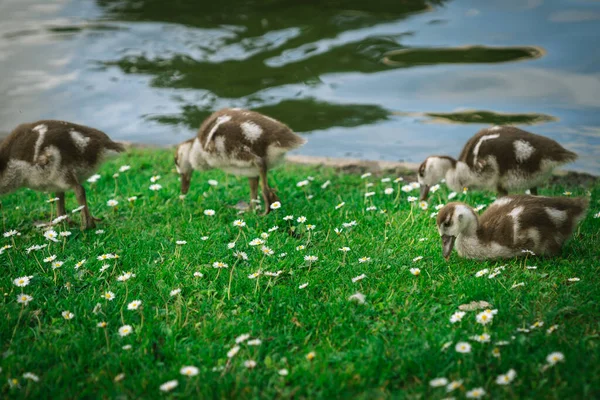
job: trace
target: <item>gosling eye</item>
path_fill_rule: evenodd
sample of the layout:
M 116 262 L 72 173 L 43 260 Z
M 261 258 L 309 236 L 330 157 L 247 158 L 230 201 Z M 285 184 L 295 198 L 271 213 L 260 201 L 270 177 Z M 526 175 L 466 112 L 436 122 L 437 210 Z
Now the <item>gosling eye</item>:
M 443 223 L 443 226 L 447 228 L 451 227 L 452 226 L 452 222 L 451 221 L 447 221 Z

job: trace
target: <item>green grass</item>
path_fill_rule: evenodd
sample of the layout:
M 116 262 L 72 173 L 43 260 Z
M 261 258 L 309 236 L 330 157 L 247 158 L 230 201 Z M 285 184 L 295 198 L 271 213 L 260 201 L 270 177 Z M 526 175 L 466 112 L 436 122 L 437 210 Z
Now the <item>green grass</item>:
M 427 212 L 407 201 L 408 194 L 400 190 L 401 183 L 381 183 L 379 178 L 340 174 L 333 169 L 287 166 L 269 175 L 282 200 L 282 207 L 265 218 L 252 212 L 241 215 L 228 206 L 248 197 L 248 182 L 216 171 L 195 174 L 187 198 L 179 200 L 179 183 L 173 167 L 171 151 L 138 150 L 106 163 L 99 172 L 103 177 L 95 184 L 86 184 L 92 213 L 105 219 L 98 224 L 104 235 L 66 225 L 55 228 L 73 233 L 58 243 L 48 242 L 33 224 L 56 213 L 46 194 L 24 190 L 2 197 L 4 230 L 17 229 L 22 235 L 0 239 L 13 247 L 0 254 L 2 301 L 0 325 L 1 348 L 0 397 L 61 398 L 156 398 L 162 396 L 208 398 L 441 398 L 449 396 L 463 398 L 468 390 L 482 386 L 491 398 L 590 398 L 600 396 L 599 330 L 600 304 L 599 267 L 600 219 L 592 218 L 600 209 L 598 187 L 593 188 L 590 212 L 559 258 L 479 262 L 460 259 L 455 252 L 448 263 L 442 258 L 440 241 L 431 214 L 435 205 L 448 200 L 444 186 L 432 196 Z M 459 305 L 484 299 L 499 311 L 486 327 L 475 322 L 476 311 L 469 312 L 459 324 L 448 321 Z M 227 352 L 235 345 L 235 338 L 246 333 L 263 341 L 258 347 L 242 344 L 239 352 L 228 362 Z M 464 382 L 461 388 L 447 395 L 445 388 L 431 388 L 428 381 L 439 376 Z M 248 242 L 278 225 L 265 242 L 276 254 L 265 256 Z M 457 198 L 474 205 L 491 203 L 491 194 L 472 192 Z M 505 265 L 506 269 L 494 279 L 474 277 L 477 271 Z M 518 376 L 509 386 L 496 385 L 495 378 L 513 368 Z M 547 354 L 562 351 L 565 361 L 543 371 Z M 566 188 L 576 195 L 586 195 L 586 189 L 555 187 L 541 193 L 559 196 Z M 106 253 L 119 254 L 102 273 L 98 256 Z M 470 341 L 473 352 L 461 355 L 453 349 L 457 341 Z M 199 367 L 199 375 L 189 378 L 178 372 L 185 364 Z M 152 175 L 161 175 L 162 190 L 154 193 L 148 189 Z M 54 254 L 65 265 L 55 270 L 41 260 Z M 258 270 L 283 272 L 277 277 L 247 278 Z M 30 285 L 22 288 L 12 284 L 14 278 L 33 275 Z M 176 378 L 180 386 L 164 394 L 158 386 Z M 468 338 L 484 332 L 491 334 L 491 343 L 478 343 Z M 21 292 L 34 297 L 24 308 L 15 301 Z M 366 295 L 365 305 L 347 300 L 356 291 Z M 526 327 L 543 320 L 544 326 L 522 334 L 515 329 Z M 117 330 L 126 323 L 134 327 L 131 334 L 122 338 Z M 333 229 L 353 220 L 358 224 L 337 234 Z M 46 243 L 50 246 L 27 255 L 26 247 Z M 137 275 L 124 283 L 116 279 L 126 270 Z M 511 342 L 500 348 L 500 358 L 491 355 L 499 340 Z M 125 163 L 132 167 L 114 180 L 112 175 Z M 39 383 L 22 378 L 25 371 L 39 375 Z M 67 210 L 77 207 L 73 193 L 68 193 Z M 128 302 L 142 300 L 139 310 L 127 310 Z M 236 259 L 234 249 L 248 253 L 248 261 Z M 216 260 L 230 264 L 226 270 L 211 267 Z M 241 230 L 232 224 L 239 217 L 248 225 Z M 76 315 L 69 321 L 60 316 L 67 309 Z M 315 177 L 306 187 L 295 186 L 309 176 Z M 309 264 L 303 260 L 306 255 L 318 256 L 318 261 Z M 115 292 L 114 301 L 101 298 L 106 291 Z M 110 198 L 120 201 L 115 209 L 105 205 Z M 245 368 L 245 360 L 256 360 L 255 369 Z M 413 277 L 409 269 L 419 267 L 422 275 Z M 204 216 L 204 209 L 215 209 L 216 216 Z M 366 278 L 353 284 L 352 278 L 364 273 Z M 382 194 L 386 187 L 395 187 L 393 195 Z M 295 221 L 298 216 L 307 216 L 305 225 Z M 209 186 L 207 179 L 217 179 L 218 187 Z M 554 324 L 560 325 L 552 334 L 545 331 Z M 74 264 L 83 259 L 88 260 L 77 270 Z M 376 191 L 374 197 L 365 198 L 365 191 Z M 178 296 L 169 295 L 174 288 L 182 289 Z M 329 188 L 320 189 L 326 180 L 332 180 Z M 130 204 L 126 198 L 136 195 L 138 200 Z M 176 240 L 187 240 L 187 245 L 177 246 Z M 106 328 L 96 327 L 101 320 L 108 323 Z M 360 257 L 371 257 L 369 262 L 359 263 Z M 351 247 L 345 256 L 338 248 Z M 316 355 L 311 362 L 306 356 L 311 351 Z M 378 211 L 365 211 L 373 203 Z M 237 240 L 233 251 L 226 245 Z M 282 220 L 293 213 L 294 221 Z M 306 223 L 317 227 L 307 232 Z M 285 367 L 288 376 L 277 373 Z M 14 378 L 20 387 L 10 387 Z

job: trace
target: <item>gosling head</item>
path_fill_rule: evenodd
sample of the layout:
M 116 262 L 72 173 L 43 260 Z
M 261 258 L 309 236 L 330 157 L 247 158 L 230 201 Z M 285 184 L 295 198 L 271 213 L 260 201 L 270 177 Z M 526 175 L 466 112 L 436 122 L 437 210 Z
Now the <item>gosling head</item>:
M 431 186 L 437 184 L 446 176 L 446 172 L 456 166 L 456 160 L 450 157 L 444 156 L 429 156 L 420 166 L 418 172 L 418 181 L 420 185 L 420 201 L 426 201 Z
M 454 247 L 455 240 L 460 234 L 469 233 L 478 223 L 477 216 L 472 208 L 463 203 L 454 202 L 448 204 L 439 211 L 437 218 L 437 227 L 442 240 L 443 257 L 448 260 Z
M 189 140 L 178 145 L 176 149 L 174 161 L 175 161 L 176 168 L 177 172 L 180 176 L 181 184 L 181 194 L 187 194 L 190 185 L 193 168 L 190 161 L 190 155 L 193 141 Z

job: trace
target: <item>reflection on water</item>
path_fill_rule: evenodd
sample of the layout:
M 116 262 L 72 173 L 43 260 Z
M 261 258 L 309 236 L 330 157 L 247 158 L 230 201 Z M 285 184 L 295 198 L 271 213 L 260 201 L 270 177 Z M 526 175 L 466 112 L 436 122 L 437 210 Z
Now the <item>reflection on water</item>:
M 600 56 L 597 52 L 599 3 L 550 0 L 443 1 L 411 0 L 338 0 L 329 2 L 284 0 L 223 0 L 216 2 L 145 0 L 2 0 L 0 8 L 0 130 L 6 132 L 22 121 L 44 118 L 63 118 L 97 127 L 120 139 L 163 144 L 173 144 L 193 135 L 202 120 L 214 110 L 226 106 L 251 108 L 280 119 L 311 139 L 300 153 L 333 156 L 350 156 L 419 162 L 429 154 L 443 151 L 456 156 L 466 140 L 478 130 L 491 124 L 515 124 L 554 138 L 581 155 L 574 168 L 600 174 Z

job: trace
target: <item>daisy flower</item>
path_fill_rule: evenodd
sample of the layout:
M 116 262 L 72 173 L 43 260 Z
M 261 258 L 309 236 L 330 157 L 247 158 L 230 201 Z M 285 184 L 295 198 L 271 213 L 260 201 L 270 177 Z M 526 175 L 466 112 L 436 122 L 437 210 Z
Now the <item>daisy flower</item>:
M 349 296 L 348 300 L 353 301 L 354 301 L 360 304 L 364 304 L 365 302 L 365 295 L 359 292 L 358 292 L 354 294 L 350 296 Z
M 278 201 L 275 202 L 270 205 L 270 207 L 273 211 L 274 210 L 281 208 L 281 203 Z
M 187 243 L 187 241 L 183 240 L 177 240 L 176 243 L 178 245 L 186 245 Z
M 281 376 L 286 376 L 290 373 L 289 372 L 287 369 L 283 368 L 278 371 L 278 374 Z
M 472 339 L 478 342 L 482 343 L 486 343 L 490 342 L 490 335 L 486 333 L 482 333 L 484 334 L 477 335 L 472 337 Z
M 53 270 L 56 269 L 60 268 L 64 263 L 65 262 L 59 261 L 55 261 L 51 263 L 51 266 Z
M 17 302 L 21 304 L 26 305 L 33 300 L 33 297 L 29 295 L 21 293 L 17 297 Z
M 26 379 L 31 380 L 37 382 L 39 382 L 39 377 L 36 375 L 30 372 L 26 372 L 23 374 L 23 378 Z
M 131 334 L 133 330 L 131 325 L 124 325 L 119 328 L 118 332 L 121 337 L 127 336 L 127 335 Z
M 460 322 L 462 319 L 466 314 L 464 311 L 456 311 L 450 318 L 450 322 L 453 323 Z
M 97 325 L 97 327 L 102 328 L 106 328 L 107 324 L 107 322 L 101 321 L 103 322 L 98 322 Z
M 501 385 L 507 385 L 511 383 L 516 377 L 517 373 L 514 369 L 510 369 L 506 374 L 499 375 L 496 379 L 496 384 Z
M 101 177 L 99 174 L 93 174 L 89 179 L 88 177 L 87 182 L 92 183 L 94 183 L 98 181 Z
M 150 178 L 150 180 L 152 183 L 156 183 L 161 177 L 160 175 L 155 175 Z
M 444 377 L 439 377 L 441 378 L 436 378 L 430 381 L 429 384 L 432 387 L 439 387 L 446 386 L 448 383 L 448 379 Z
M 181 293 L 181 289 L 179 288 L 177 288 L 170 291 L 170 296 L 172 296 L 172 297 L 177 295 Z
M 571 282 L 576 282 L 580 281 L 580 278 L 576 277 L 572 277 L 574 278 L 568 278 L 568 281 Z
M 264 242 L 263 240 L 259 238 L 256 238 L 249 242 L 250 247 L 251 246 L 256 246 L 264 244 Z
M 415 276 L 419 276 L 421 272 L 422 271 L 418 268 L 410 268 L 410 273 L 414 275 Z
M 142 303 L 142 301 L 140 300 L 134 300 L 127 305 L 127 309 L 130 310 L 137 310 L 140 306 Z
M 299 182 L 295 185 L 298 187 L 302 187 L 305 186 L 309 184 L 309 181 L 308 180 L 304 180 Z
M 245 227 L 246 225 L 245 221 L 238 219 L 233 222 L 233 225 L 237 227 Z
M 178 386 L 178 381 L 176 380 L 171 380 L 164 383 L 159 387 L 161 391 L 166 392 L 168 392 L 172 390 Z
M 467 342 L 458 342 L 455 347 L 456 352 L 463 353 L 467 353 L 471 352 L 471 345 Z
M 563 353 L 559 352 L 552 352 L 554 353 L 550 353 L 546 358 L 547 363 L 552 366 L 557 364 L 559 362 L 564 362 L 565 357 Z
M 482 388 L 475 388 L 467 392 L 466 393 L 466 398 L 472 398 L 477 399 L 481 398 L 486 395 L 486 391 Z
M 198 375 L 199 371 L 199 370 L 197 367 L 193 366 L 183 366 L 180 370 L 180 374 L 190 377 Z
M 481 312 L 476 315 L 476 322 L 480 324 L 485 325 L 493 321 L 494 313 L 489 310 L 484 310 L 486 311 Z
M 6 232 L 2 235 L 6 238 L 18 235 L 20 235 L 20 233 L 16 230 L 11 230 Z
M 305 261 L 314 262 L 318 260 L 318 257 L 316 256 L 308 255 L 303 257 Z
M 449 383 L 446 387 L 446 390 L 448 393 L 453 391 L 461 387 L 463 382 L 462 380 L 456 380 L 458 381 L 453 381 Z
M 68 320 L 73 319 L 75 315 L 69 311 L 67 310 L 66 310 L 61 313 L 61 314 L 64 319 Z
M 423 201 L 419 202 L 419 207 L 423 210 L 427 210 L 428 208 L 428 203 L 426 201 Z
M 341 208 L 345 205 L 345 202 L 343 202 L 339 203 L 339 204 L 335 206 L 336 211 L 337 210 Z
M 228 264 L 218 261 L 217 261 L 212 264 L 213 268 L 228 268 Z
M 24 277 L 20 277 L 13 280 L 13 284 L 16 286 L 21 287 L 23 287 L 27 286 L 30 282 L 30 276 L 22 276 Z
M 408 195 L 407 200 L 409 203 L 413 203 L 417 201 L 418 199 L 417 197 L 413 196 L 409 196 Z
M 331 182 L 332 181 L 328 180 L 322 184 L 321 187 L 322 189 L 326 189 L 331 183 Z
M 118 201 L 114 199 L 111 199 L 107 201 L 107 206 L 112 207 L 114 207 L 118 205 Z
M 211 186 L 216 186 L 218 185 L 218 181 L 211 179 L 206 182 Z
M 288 215 L 284 217 L 283 216 L 283 220 L 288 221 L 293 220 L 294 216 L 293 218 L 293 215 Z
M 393 188 L 389 187 L 384 190 L 384 194 L 389 195 L 393 194 L 394 190 Z
M 130 272 L 129 272 L 124 273 L 124 274 L 117 277 L 117 280 L 123 282 L 128 280 L 131 278 L 136 276 L 136 275 Z
M 107 291 L 101 296 L 105 299 L 111 301 L 115 298 L 115 294 L 113 292 L 109 291 Z
M 369 257 L 360 257 L 358 261 L 359 263 L 363 263 L 371 261 L 371 258 Z
M 353 278 L 352 277 L 352 282 L 355 283 L 366 278 L 366 275 L 364 273 L 360 275 Z
M 132 197 L 128 197 L 127 200 L 128 202 L 132 202 L 136 201 L 138 197 L 136 196 L 130 196 Z
M 349 252 L 351 249 L 348 247 L 341 247 L 343 248 L 339 248 L 339 251 L 345 252 Z
M 368 192 L 363 196 L 367 197 L 371 197 L 375 195 L 377 193 L 373 192 Z
M 58 242 L 57 238 L 58 236 L 57 232 L 53 230 L 48 230 L 44 232 L 43 236 L 48 240 L 55 241 L 53 242 Z
M 256 361 L 252 360 L 247 360 L 245 361 L 244 362 L 244 366 L 249 369 L 251 369 L 255 368 L 257 364 Z
M 193 276 L 195 277 L 199 277 L 201 278 L 205 276 L 201 273 L 202 272 L 197 271 L 195 272 L 194 272 Z
M 149 186 L 149 190 L 154 191 L 158 191 L 162 189 L 162 185 L 158 184 L 153 184 Z
M 308 282 L 305 283 L 300 285 L 299 284 L 299 289 L 303 289 L 307 287 L 308 286 Z
M 368 177 L 372 176 L 372 173 L 368 172 L 366 173 L 365 173 L 361 175 L 361 179 L 364 179 Z
M 476 273 L 475 276 L 477 277 L 481 277 L 488 274 L 489 273 L 489 269 L 486 268 L 486 269 L 481 270 Z
M 257 346 L 261 344 L 263 344 L 262 343 L 261 339 L 256 338 L 256 339 L 249 340 L 247 341 L 247 345 L 252 346 Z
M 297 218 L 297 222 L 299 223 L 303 223 L 307 221 L 305 220 L 307 220 L 305 216 L 301 216 Z
M 414 260 L 411 261 L 415 262 L 419 261 L 423 259 L 423 256 L 418 256 L 412 259 Z
M 204 210 L 204 214 L 208 216 L 213 216 L 215 215 L 215 211 L 211 209 L 206 209 L 208 210 Z
M 241 347 L 236 345 L 227 352 L 227 357 L 230 358 L 234 357 L 239 351 Z

